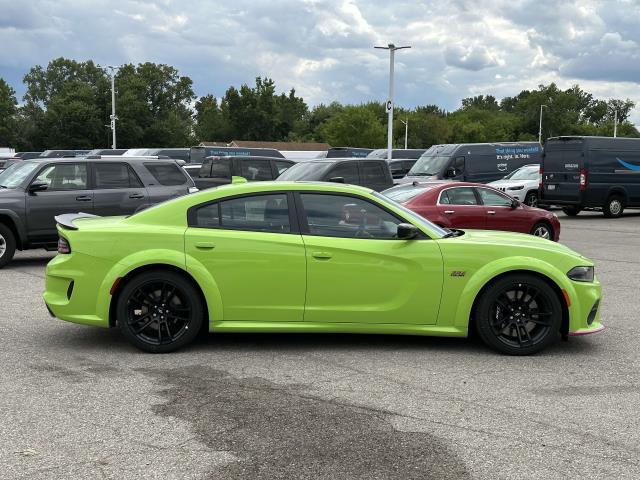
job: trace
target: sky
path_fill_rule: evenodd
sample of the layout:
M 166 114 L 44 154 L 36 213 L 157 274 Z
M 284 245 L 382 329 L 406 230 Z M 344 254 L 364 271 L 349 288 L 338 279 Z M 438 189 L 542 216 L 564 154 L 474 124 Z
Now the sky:
M 24 93 L 22 77 L 35 64 L 45 65 L 52 59 L 61 56 L 81 61 L 91 59 L 100 64 L 153 62 L 170 64 L 193 80 L 196 94 L 222 96 L 229 85 L 253 84 L 255 76 L 273 77 L 280 92 L 294 87 L 310 106 L 337 101 L 349 104 L 387 99 L 389 52 L 372 48 L 376 45 L 409 45 L 413 48 L 396 52 L 395 103 L 405 107 L 434 104 L 451 111 L 459 106 L 462 98 L 486 93 L 500 98 L 555 81 L 563 89 L 576 83 L 599 98 L 632 98 L 638 105 L 630 119 L 640 124 L 640 1 L 456 0 L 441 1 L 323 0 L 109 0 L 0 0 L 0 76 L 10 83 L 20 96 Z

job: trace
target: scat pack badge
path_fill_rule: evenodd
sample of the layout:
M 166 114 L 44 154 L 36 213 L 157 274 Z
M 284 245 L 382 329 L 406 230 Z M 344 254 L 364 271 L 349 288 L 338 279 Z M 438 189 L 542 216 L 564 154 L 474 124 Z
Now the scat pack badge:
M 450 275 L 452 276 L 450 277 L 464 277 L 466 273 L 465 271 L 452 271 Z

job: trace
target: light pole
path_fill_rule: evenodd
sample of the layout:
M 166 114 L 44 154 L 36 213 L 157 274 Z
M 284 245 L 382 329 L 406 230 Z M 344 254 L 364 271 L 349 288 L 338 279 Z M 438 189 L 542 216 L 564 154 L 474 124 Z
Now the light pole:
M 548 106 L 547 105 L 540 105 L 539 127 L 539 143 L 542 144 L 542 124 L 543 110 L 543 106 L 544 108 L 548 108 Z
M 614 128 L 613 137 L 616 138 L 617 136 L 617 123 L 618 125 L 617 116 L 617 110 L 618 109 L 614 110 Z
M 404 149 L 407 150 L 408 129 L 408 123 L 409 121 L 407 117 L 406 120 L 401 120 L 401 121 L 405 126 L 405 134 L 404 145 Z
M 111 96 L 112 112 L 110 116 L 110 127 L 112 131 L 112 149 L 116 149 L 116 121 L 117 119 L 115 107 L 115 73 L 122 67 L 109 65 L 103 67 L 99 65 L 97 67 L 104 68 L 110 70 L 111 75 Z
M 390 161 L 392 157 L 392 147 L 393 125 L 393 108 L 394 106 L 393 101 L 394 79 L 394 55 L 396 50 L 411 48 L 411 46 L 405 46 L 397 47 L 393 44 L 389 44 L 385 47 L 381 46 L 375 46 L 376 49 L 385 49 L 390 51 L 390 60 L 389 93 L 388 99 L 386 103 L 386 109 L 388 113 L 388 127 L 387 150 L 387 157 Z

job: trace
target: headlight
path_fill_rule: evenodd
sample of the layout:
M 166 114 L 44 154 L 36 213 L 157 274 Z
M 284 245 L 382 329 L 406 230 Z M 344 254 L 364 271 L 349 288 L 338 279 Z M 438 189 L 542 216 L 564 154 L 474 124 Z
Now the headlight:
M 567 274 L 569 278 L 575 281 L 586 282 L 593 282 L 594 278 L 594 266 L 578 266 L 571 269 Z
M 516 186 L 508 187 L 507 190 L 520 190 L 524 189 L 524 185 L 520 185 Z

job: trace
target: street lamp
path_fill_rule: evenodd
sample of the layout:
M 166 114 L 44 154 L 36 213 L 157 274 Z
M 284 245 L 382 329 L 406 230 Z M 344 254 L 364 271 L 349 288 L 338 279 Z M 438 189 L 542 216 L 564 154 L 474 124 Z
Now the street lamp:
M 375 46 L 376 49 L 385 49 L 390 51 L 390 55 L 389 95 L 386 104 L 386 108 L 388 115 L 388 127 L 387 150 L 387 155 L 389 161 L 392 157 L 392 147 L 393 125 L 393 106 L 394 108 L 393 99 L 394 75 L 394 55 L 396 50 L 411 48 L 411 46 L 405 46 L 397 47 L 393 44 L 389 44 L 385 47 L 381 46 Z
M 544 108 L 548 108 L 548 106 L 547 105 L 540 105 L 539 127 L 539 143 L 542 144 L 542 124 L 543 110 L 543 106 Z
M 617 117 L 617 110 L 618 109 L 614 110 L 614 128 L 613 137 L 616 138 L 617 136 L 617 126 L 618 122 Z
M 405 126 L 405 134 L 404 145 L 404 149 L 407 150 L 408 129 L 408 123 L 409 121 L 407 117 L 406 120 L 401 120 L 401 124 L 402 122 Z
M 102 66 L 98 65 L 99 68 L 104 68 L 110 70 L 111 82 L 112 112 L 110 116 L 110 127 L 112 131 L 112 149 L 116 149 L 116 121 L 117 119 L 115 107 L 115 75 L 122 66 L 111 66 L 113 65 Z

